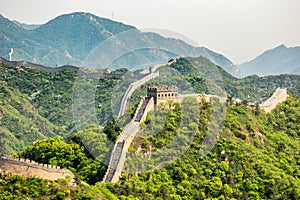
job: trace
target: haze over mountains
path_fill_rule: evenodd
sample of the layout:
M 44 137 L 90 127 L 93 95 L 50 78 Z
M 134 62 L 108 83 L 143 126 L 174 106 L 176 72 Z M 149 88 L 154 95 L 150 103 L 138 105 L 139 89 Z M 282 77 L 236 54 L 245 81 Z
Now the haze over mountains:
M 256 74 L 260 76 L 268 75 L 289 74 L 300 74 L 300 47 L 292 47 L 288 48 L 284 45 L 280 45 L 273 49 L 264 52 L 260 55 L 254 59 L 248 62 L 245 62 L 237 67 L 243 72 L 243 75 L 251 75 Z
M 234 65 L 229 59 L 218 53 L 212 51 L 204 47 L 195 47 L 188 44 L 181 40 L 172 38 L 166 38 L 158 34 L 141 32 L 135 27 L 118 22 L 103 18 L 87 13 L 78 12 L 59 16 L 43 25 L 29 25 L 15 21 L 12 21 L 0 15 L 0 56 L 6 59 L 19 60 L 23 60 L 52 67 L 67 65 L 83 66 L 91 68 L 104 68 L 109 67 L 114 69 L 124 67 L 133 70 L 144 68 L 157 63 L 164 63 L 168 60 L 177 56 L 192 56 L 197 57 L 201 55 L 206 57 L 234 76 L 246 76 L 256 74 L 260 76 L 268 75 L 291 74 L 300 74 L 300 47 L 295 47 L 287 48 L 284 44 L 266 51 L 254 59 L 237 66 Z
M 238 74 L 238 71 L 232 62 L 227 58 L 204 47 L 194 47 L 180 40 L 171 38 L 165 38 L 155 33 L 144 33 L 138 30 L 134 27 L 86 13 L 79 12 L 60 16 L 40 26 L 29 26 L 11 21 L 0 15 L 0 56 L 9 59 L 9 54 L 13 48 L 12 60 L 24 60 L 53 67 L 67 64 L 79 66 L 88 64 L 92 68 L 106 67 L 111 62 L 104 60 L 111 55 L 120 57 L 109 67 L 115 68 L 122 67 L 126 67 L 130 69 L 135 69 L 158 63 L 164 63 L 168 60 L 177 56 L 198 56 L 202 55 L 208 58 L 231 74 Z M 110 40 L 105 49 L 99 50 L 102 52 L 90 52 L 105 40 L 117 35 L 116 39 Z M 85 62 L 88 55 L 99 57 Z M 127 31 L 131 32 L 119 37 L 119 33 Z M 135 49 L 128 53 L 128 49 Z M 106 58 L 103 60 L 97 58 Z M 102 53 L 106 55 L 98 55 Z

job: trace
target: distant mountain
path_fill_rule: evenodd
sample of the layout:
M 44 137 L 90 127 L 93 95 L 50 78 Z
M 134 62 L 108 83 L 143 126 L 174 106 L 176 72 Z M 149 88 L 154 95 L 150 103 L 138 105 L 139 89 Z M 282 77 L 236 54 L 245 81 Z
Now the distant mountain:
M 208 58 L 231 74 L 238 75 L 238 70 L 229 59 L 204 47 L 194 47 L 180 40 L 171 38 L 165 38 L 155 33 L 144 33 L 132 26 L 127 25 L 87 13 L 78 12 L 76 13 L 62 15 L 38 27 L 28 27 L 23 24 L 9 20 L 0 15 L 0 56 L 10 60 L 10 52 L 12 60 L 24 60 L 53 67 L 68 64 L 78 66 L 87 65 L 92 68 L 107 67 L 111 62 L 111 57 L 114 62 L 110 67 L 115 68 L 126 67 L 130 69 L 136 69 L 159 63 L 164 63 L 168 60 L 177 56 L 198 56 L 202 55 Z M 107 46 L 103 49 L 95 53 L 96 47 L 101 43 Z M 126 52 L 131 49 L 136 49 L 137 51 Z M 91 56 L 96 56 L 92 60 Z M 105 43 L 102 41 L 110 41 Z
M 266 51 L 254 59 L 248 62 L 242 64 L 237 67 L 241 70 L 244 75 L 249 75 L 256 74 L 261 76 L 268 75 L 291 74 L 296 74 L 294 73 L 300 74 L 300 46 L 287 48 L 285 45 L 281 45 L 273 49 Z

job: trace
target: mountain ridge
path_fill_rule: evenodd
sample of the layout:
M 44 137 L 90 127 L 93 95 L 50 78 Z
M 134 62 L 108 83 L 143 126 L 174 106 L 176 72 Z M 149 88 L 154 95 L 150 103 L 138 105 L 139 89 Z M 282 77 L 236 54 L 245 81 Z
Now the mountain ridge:
M 161 49 L 170 49 L 174 52 L 169 52 L 142 50 L 135 55 L 132 59 L 126 57 L 117 65 L 127 65 L 122 67 L 132 68 L 132 65 L 140 65 L 144 63 L 154 64 L 163 63 L 174 57 L 174 53 L 181 56 L 198 56 L 203 55 L 207 57 L 216 64 L 222 67 L 228 72 L 237 75 L 238 71 L 233 63 L 227 58 L 204 47 L 195 47 L 190 45 L 179 39 L 166 38 L 156 33 L 143 33 L 133 26 L 110 20 L 111 19 L 102 18 L 89 13 L 75 12 L 76 13 L 64 14 L 59 16 L 51 20 L 37 28 L 32 30 L 26 30 L 7 18 L 1 16 L 0 23 L 2 27 L 0 31 L 0 56 L 9 59 L 9 53 L 13 47 L 12 60 L 27 60 L 27 61 L 53 67 L 60 65 L 64 65 L 68 64 L 78 66 L 82 66 L 83 62 L 86 58 L 99 44 L 111 37 L 127 31 L 134 31 L 135 34 L 127 36 L 126 43 L 120 40 L 112 44 L 116 51 L 125 46 L 131 46 L 135 47 L 139 40 L 141 46 L 145 46 L 164 47 Z M 95 62 L 93 67 L 99 67 L 99 63 Z
M 282 44 L 274 48 L 267 50 L 262 53 L 255 58 L 238 66 L 238 68 L 242 71 L 245 76 L 255 74 L 262 76 L 267 75 L 292 74 L 297 73 L 300 68 L 300 46 L 288 47 Z

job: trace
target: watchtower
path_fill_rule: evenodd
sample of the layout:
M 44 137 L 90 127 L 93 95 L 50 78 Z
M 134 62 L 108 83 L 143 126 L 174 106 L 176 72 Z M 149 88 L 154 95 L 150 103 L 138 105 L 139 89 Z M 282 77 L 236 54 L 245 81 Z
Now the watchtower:
M 149 97 L 153 97 L 154 99 L 154 104 L 157 105 L 157 102 L 160 100 L 177 99 L 178 97 L 178 88 L 174 86 L 152 86 L 147 88 L 147 96 Z

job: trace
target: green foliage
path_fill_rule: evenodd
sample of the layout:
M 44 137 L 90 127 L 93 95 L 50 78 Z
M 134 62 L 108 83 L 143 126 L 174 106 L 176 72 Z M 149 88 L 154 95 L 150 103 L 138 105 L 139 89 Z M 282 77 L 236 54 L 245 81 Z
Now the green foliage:
M 65 137 L 76 132 L 75 123 L 73 116 L 72 109 L 74 85 L 74 81 L 77 80 L 80 87 L 83 89 L 85 84 L 94 85 L 96 89 L 95 102 L 90 102 L 95 105 L 95 116 L 82 116 L 83 126 L 79 130 L 84 128 L 95 121 L 89 121 L 92 117 L 96 117 L 103 126 L 113 117 L 111 104 L 119 105 L 120 98 L 117 102 L 112 102 L 113 91 L 118 82 L 119 78 L 115 76 L 97 81 L 82 78 L 82 82 L 78 81 L 77 75 L 75 71 L 66 70 L 56 73 L 52 73 L 22 66 L 17 67 L 5 65 L 1 62 L 0 67 L 0 75 L 1 87 L 0 94 L 1 98 L 0 107 L 0 113 L 6 113 L 0 122 L 3 128 L 0 131 L 3 139 L 1 142 L 1 153 L 12 153 L 21 150 L 35 140 L 50 136 L 58 135 Z M 181 85 L 182 89 L 179 93 L 208 93 L 215 92 L 210 90 L 207 85 L 209 82 L 214 87 L 223 87 L 230 96 L 249 100 L 247 101 L 261 100 L 269 97 L 269 92 L 275 90 L 278 86 L 283 87 L 287 87 L 289 92 L 299 96 L 300 88 L 299 89 L 300 76 L 292 75 L 285 75 L 265 77 L 252 76 L 241 79 L 236 79 L 214 64 L 204 57 L 198 58 L 180 58 L 168 68 L 160 68 L 161 77 L 151 80 L 132 95 L 130 104 L 129 112 L 132 116 L 141 97 L 145 95 L 146 87 L 150 85 Z M 110 129 L 113 131 L 109 134 L 109 138 L 115 139 L 119 132 L 118 130 Z M 129 72 L 125 69 L 121 69 L 111 73 L 121 75 Z M 126 78 L 124 86 L 129 86 L 130 80 Z M 123 95 L 117 92 L 113 94 L 119 98 Z M 90 95 L 87 90 L 82 94 Z M 121 92 L 124 88 L 119 89 Z
M 16 89 L 7 86 L 6 82 L 0 83 L 0 134 L 1 138 L 0 145 L 0 154 L 10 154 L 20 150 L 32 143 L 32 141 L 49 137 L 60 134 L 58 127 L 54 125 L 45 118 L 39 114 L 38 110 L 34 108 L 34 106 Z
M 99 134 L 99 129 L 94 125 L 92 125 L 74 135 L 69 141 L 71 142 L 69 143 L 64 142 L 61 137 L 57 137 L 40 140 L 31 145 L 27 147 L 20 153 L 20 157 L 27 158 L 35 161 L 40 163 L 49 164 L 62 167 L 70 169 L 79 179 L 84 181 L 90 184 L 94 184 L 102 179 L 106 170 L 106 166 L 102 163 L 108 152 L 108 148 L 100 149 L 95 149 L 101 145 L 106 145 L 105 134 Z M 84 143 L 86 147 L 79 145 Z M 81 144 L 74 143 L 73 141 L 79 142 Z M 94 159 L 93 155 L 98 158 Z M 97 143 L 97 146 L 92 143 Z
M 287 88 L 290 93 L 297 96 L 300 96 L 300 87 L 299 89 L 300 75 L 287 75 L 287 74 L 275 76 L 268 76 L 262 77 L 254 76 L 250 76 L 240 79 L 234 77 L 224 71 L 223 69 L 216 65 L 206 58 L 202 57 L 196 58 L 192 58 L 181 58 L 174 63 L 169 67 L 176 70 L 181 74 L 181 77 L 185 78 L 191 85 L 195 92 L 195 93 L 218 94 L 218 92 L 213 90 L 219 87 L 232 97 L 239 98 L 243 100 L 260 102 L 264 99 L 268 98 L 270 91 L 275 91 L 277 87 Z
M 195 132 L 192 144 L 183 155 L 165 168 L 137 174 L 133 173 L 125 173 L 118 184 L 102 183 L 95 183 L 101 181 L 106 169 L 102 163 L 108 159 L 110 147 L 120 132 L 119 120 L 126 122 L 128 119 L 112 119 L 109 95 L 119 78 L 114 77 L 106 79 L 101 79 L 97 85 L 96 101 L 98 118 L 110 118 L 103 130 L 95 125 L 91 125 L 68 138 L 67 143 L 60 137 L 56 137 L 37 141 L 27 148 L 19 155 L 36 161 L 66 167 L 73 171 L 76 177 L 96 186 L 82 186 L 78 189 L 67 188 L 64 181 L 48 184 L 42 181 L 35 183 L 36 179 L 12 178 L 2 178 L 0 184 L 1 198 L 20 199 L 28 197 L 35 198 L 44 197 L 50 199 L 68 198 L 81 199 L 89 199 L 99 193 L 107 195 L 103 198 L 114 198 L 110 191 L 120 199 L 231 199 L 300 199 L 299 147 L 300 99 L 291 95 L 286 102 L 278 105 L 270 114 L 256 108 L 250 109 L 244 104 L 236 104 L 229 98 L 227 102 L 227 112 L 219 139 L 210 153 L 205 157 L 200 154 L 203 149 L 202 143 L 210 128 L 217 124 L 210 124 L 213 112 L 217 112 L 218 108 L 213 108 L 211 102 L 202 101 L 197 105 L 188 99 L 180 105 L 169 102 L 167 106 L 150 113 L 147 117 L 142 130 L 147 137 L 136 141 L 129 151 L 135 154 L 140 151 L 144 153 L 151 149 L 158 150 L 170 144 L 177 135 L 183 143 Z M 75 132 L 74 122 L 71 115 L 72 86 L 75 78 L 74 72 L 67 70 L 54 74 L 23 67 L 19 70 L 15 67 L 0 65 L 0 74 L 1 88 L 0 92 L 1 130 L 1 144 L 8 152 L 24 148 L 30 142 L 50 136 L 59 135 L 65 137 Z M 255 99 L 267 98 L 271 90 L 278 86 L 289 87 L 291 92 L 299 96 L 299 76 L 285 75 L 273 77 L 249 77 L 242 79 L 235 79 L 217 67 L 220 72 L 225 89 L 231 96 L 247 99 L 247 95 Z M 176 85 L 187 80 L 195 92 L 209 92 L 204 75 L 197 75 L 193 65 L 188 65 L 185 60 L 179 59 L 178 64 L 170 66 L 182 73 L 184 77 L 176 75 L 152 80 L 147 85 L 166 83 Z M 190 60 L 190 62 L 197 62 L 213 76 L 215 86 L 220 86 L 220 77 L 209 71 L 213 64 L 204 58 Z M 140 90 L 133 93 L 132 102 L 136 103 L 146 86 L 142 86 Z M 164 152 L 175 156 L 179 151 L 171 151 Z M 88 79 L 81 83 L 89 83 Z M 132 114 L 135 107 L 131 107 Z M 185 124 L 179 124 L 183 120 Z
M 115 119 L 116 118 L 112 118 L 112 120 L 108 120 L 103 130 L 103 131 L 107 136 L 107 137 L 113 141 L 115 141 L 120 133 L 121 131 L 121 129 L 117 123 Z
M 53 137 L 55 138 L 50 138 L 38 141 L 31 145 L 27 147 L 21 152 L 20 157 L 28 158 L 37 162 L 59 166 L 64 167 L 68 167 L 77 168 L 80 163 L 85 159 L 84 148 L 76 144 L 68 144 L 63 141 L 61 137 Z
M 79 184 L 77 187 L 63 184 L 62 185 L 61 180 L 57 181 L 50 181 L 38 178 L 31 177 L 27 178 L 20 176 L 16 175 L 10 176 L 8 174 L 0 177 L 0 199 L 6 200 L 15 199 L 19 200 L 28 199 L 76 199 L 81 200 L 92 199 L 108 199 L 113 200 L 118 199 L 102 185 L 103 190 L 98 188 L 98 187 Z
M 2 139 L 0 145 L 4 147 L 0 149 L 0 153 L 13 153 L 21 150 L 36 140 L 57 135 L 65 137 L 76 132 L 75 123 L 72 111 L 73 89 L 77 73 L 70 70 L 65 70 L 56 73 L 52 73 L 22 66 L 17 67 L 5 65 L 0 62 L 0 100 L 0 118 L 1 127 L 0 131 Z M 83 78 L 82 84 L 95 84 L 97 87 L 95 97 L 96 116 L 101 124 L 104 125 L 107 119 L 112 119 L 111 104 L 111 93 L 118 79 L 117 75 L 112 77 L 100 80 L 96 82 L 89 79 Z M 121 74 L 127 71 L 122 69 L 112 73 Z
M 300 147 L 299 129 L 300 119 L 300 99 L 290 95 L 287 101 L 278 105 L 275 110 L 268 114 L 262 111 L 257 113 L 255 109 L 250 109 L 242 105 L 228 105 L 226 117 L 219 139 L 212 150 L 206 157 L 200 156 L 203 138 L 207 134 L 206 129 L 211 113 L 211 104 L 199 104 L 199 112 L 207 120 L 199 120 L 196 135 L 190 147 L 184 155 L 165 168 L 141 173 L 126 173 L 116 185 L 107 185 L 111 191 L 122 198 L 129 197 L 137 197 L 141 199 L 299 199 L 300 195 L 299 151 Z M 150 141 L 155 137 L 159 140 L 164 140 L 170 143 L 166 134 L 168 131 L 167 124 L 162 124 L 162 132 L 142 141 Z M 149 115 L 145 128 L 155 121 L 154 112 Z M 181 114 L 172 110 L 172 115 L 166 115 L 166 122 Z M 136 142 L 143 148 L 148 149 L 147 145 Z M 176 131 L 180 132 L 182 127 L 178 127 Z

